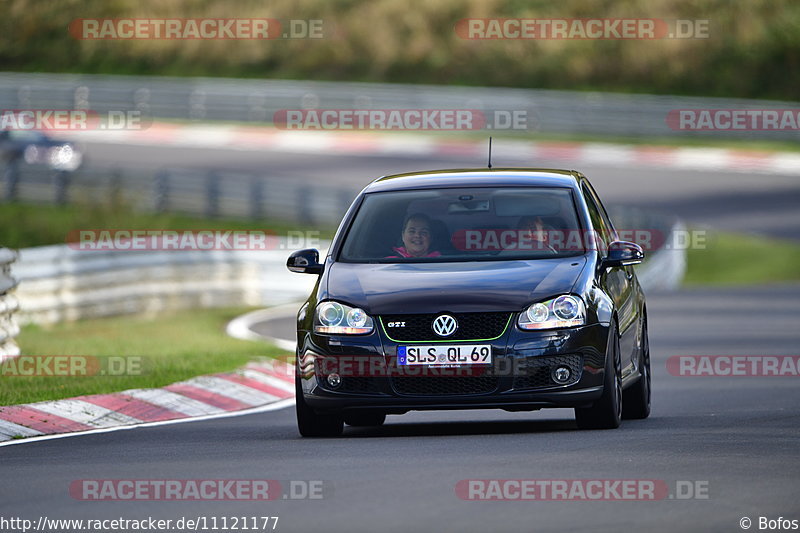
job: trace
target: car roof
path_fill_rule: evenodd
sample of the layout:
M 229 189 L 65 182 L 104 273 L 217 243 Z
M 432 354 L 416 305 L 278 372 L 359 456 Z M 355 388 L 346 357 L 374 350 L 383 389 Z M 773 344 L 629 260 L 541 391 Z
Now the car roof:
M 516 186 L 543 186 L 577 188 L 579 179 L 583 175 L 573 170 L 533 168 L 481 168 L 477 169 L 454 169 L 416 172 L 384 176 L 375 180 L 364 189 L 365 193 L 428 188 Z

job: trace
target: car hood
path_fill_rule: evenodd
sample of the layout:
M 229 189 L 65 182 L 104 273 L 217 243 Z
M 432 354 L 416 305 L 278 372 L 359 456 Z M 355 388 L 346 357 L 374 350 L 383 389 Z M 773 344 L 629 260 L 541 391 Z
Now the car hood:
M 489 262 L 372 264 L 334 263 L 329 265 L 328 278 L 328 298 L 359 307 L 373 315 L 416 313 L 518 311 L 538 300 L 570 291 L 586 263 L 585 256 L 554 259 L 494 261 Z

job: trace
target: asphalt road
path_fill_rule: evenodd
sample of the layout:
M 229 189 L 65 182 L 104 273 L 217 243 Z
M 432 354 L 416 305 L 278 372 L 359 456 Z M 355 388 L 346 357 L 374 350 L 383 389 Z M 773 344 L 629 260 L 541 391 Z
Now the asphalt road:
M 665 363 L 670 355 L 795 355 L 800 344 L 800 285 L 684 291 L 649 295 L 653 377 L 653 413 L 646 421 L 625 421 L 620 429 L 611 431 L 577 431 L 569 409 L 512 414 L 501 411 L 431 412 L 389 417 L 385 426 L 377 429 L 347 428 L 342 439 L 300 439 L 296 433 L 293 410 L 40 442 L 0 448 L 0 516 L 30 518 L 159 518 L 245 516 L 280 516 L 277 531 L 451 531 L 455 532 L 488 531 L 740 531 L 739 520 L 747 515 L 758 529 L 758 517 L 800 519 L 800 466 L 797 461 L 800 438 L 800 390 L 796 377 L 677 377 L 668 374 Z M 68 491 L 71 482 L 81 479 L 212 479 L 322 480 L 324 499 L 295 501 L 279 499 L 268 503 L 228 502 L 77 502 Z M 679 480 L 708 491 L 708 498 L 649 501 L 477 502 L 458 499 L 455 484 L 463 479 L 662 479 L 676 497 Z M 286 330 L 285 322 L 266 327 L 279 334 Z
M 704 227 L 800 240 L 800 177 L 793 175 L 766 175 L 730 172 L 710 172 L 597 165 L 576 168 L 588 176 L 607 205 L 630 205 L 678 215 L 697 227 Z M 470 156 L 448 158 L 426 155 L 406 157 L 376 155 L 360 156 L 304 153 L 300 154 L 267 150 L 242 150 L 87 143 L 85 156 L 91 165 L 127 167 L 154 171 L 166 167 L 214 169 L 252 173 L 256 175 L 300 182 L 338 184 L 358 190 L 377 177 L 394 173 L 451 168 L 484 167 L 485 160 Z M 574 164 L 561 160 L 531 161 L 510 156 L 495 157 L 494 166 L 526 166 L 552 168 L 574 168 Z

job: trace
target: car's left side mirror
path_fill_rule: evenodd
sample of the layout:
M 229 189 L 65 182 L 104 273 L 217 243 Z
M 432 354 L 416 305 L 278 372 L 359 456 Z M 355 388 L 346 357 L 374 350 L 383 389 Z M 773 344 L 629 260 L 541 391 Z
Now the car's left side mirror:
M 319 274 L 323 272 L 323 265 L 319 263 L 319 252 L 315 249 L 303 249 L 292 253 L 289 257 L 286 264 L 288 269 L 293 272 L 300 273 L 315 274 Z
M 606 268 L 611 267 L 619 267 L 631 265 L 640 264 L 644 257 L 644 253 L 641 247 L 635 243 L 624 241 L 613 241 L 608 246 L 607 255 L 603 261 L 602 266 Z

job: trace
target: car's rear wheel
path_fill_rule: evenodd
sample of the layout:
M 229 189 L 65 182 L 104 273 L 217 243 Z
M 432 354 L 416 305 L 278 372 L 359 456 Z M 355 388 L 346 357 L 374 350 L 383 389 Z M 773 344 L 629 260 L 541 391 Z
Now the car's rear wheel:
M 381 426 L 385 421 L 386 415 L 382 413 L 352 413 L 344 415 L 344 422 L 348 425 L 356 427 L 360 427 Z
M 616 324 L 612 321 L 606 353 L 606 362 L 603 392 L 601 396 L 590 408 L 575 408 L 575 416 L 577 424 L 580 429 L 613 429 L 620 426 L 622 415 L 622 388 L 619 339 L 617 333 Z
M 305 403 L 299 376 L 295 378 L 296 392 L 296 412 L 298 429 L 301 436 L 306 437 L 333 437 L 341 435 L 343 431 L 343 417 L 334 413 L 317 413 Z
M 639 365 L 641 375 L 639 380 L 631 387 L 624 391 L 623 396 L 623 419 L 644 419 L 649 416 L 651 408 L 651 377 L 649 344 L 647 322 L 646 316 L 644 317 L 642 329 L 642 344 Z

